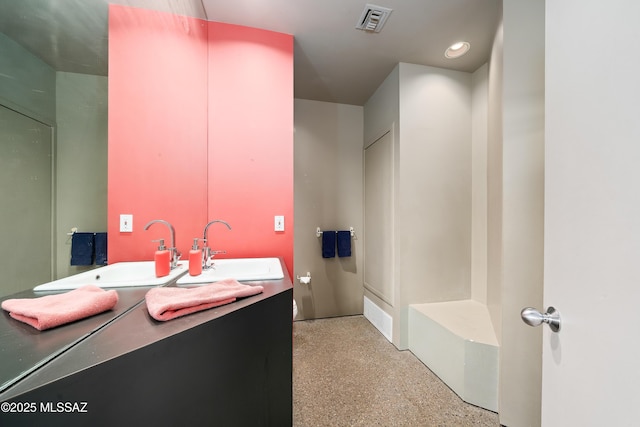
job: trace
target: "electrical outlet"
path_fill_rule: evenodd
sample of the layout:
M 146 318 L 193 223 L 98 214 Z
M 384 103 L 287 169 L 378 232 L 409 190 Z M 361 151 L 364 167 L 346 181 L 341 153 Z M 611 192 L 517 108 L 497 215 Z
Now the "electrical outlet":
M 275 220 L 274 229 L 276 232 L 280 232 L 285 231 L 284 218 L 284 216 L 277 215 L 276 217 L 275 215 Z
M 132 232 L 133 230 L 133 215 L 131 214 L 121 214 L 120 217 L 120 232 Z

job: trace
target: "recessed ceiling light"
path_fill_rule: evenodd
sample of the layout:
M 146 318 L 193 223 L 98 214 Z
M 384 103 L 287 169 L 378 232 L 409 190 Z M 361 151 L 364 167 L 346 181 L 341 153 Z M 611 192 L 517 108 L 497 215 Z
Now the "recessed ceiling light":
M 445 52 L 445 57 L 451 59 L 457 58 L 462 56 L 467 53 L 470 49 L 470 44 L 467 42 L 461 42 L 463 41 L 452 44 Z

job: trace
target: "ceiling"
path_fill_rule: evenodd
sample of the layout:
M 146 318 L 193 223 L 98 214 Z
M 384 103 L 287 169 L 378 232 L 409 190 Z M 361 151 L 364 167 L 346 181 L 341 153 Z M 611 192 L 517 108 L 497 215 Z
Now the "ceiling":
M 215 21 L 248 26 L 294 35 L 294 96 L 298 98 L 357 105 L 363 105 L 398 63 L 404 62 L 472 72 L 488 60 L 494 35 L 499 21 L 501 0 L 124 0 L 0 0 L 0 31 L 59 71 L 106 75 L 108 70 L 107 49 L 108 44 L 107 17 L 108 3 L 153 9 Z M 393 9 L 382 31 L 377 33 L 356 30 L 355 26 L 367 3 Z M 460 40 L 469 41 L 472 50 L 459 59 L 445 59 L 444 52 L 449 45 Z

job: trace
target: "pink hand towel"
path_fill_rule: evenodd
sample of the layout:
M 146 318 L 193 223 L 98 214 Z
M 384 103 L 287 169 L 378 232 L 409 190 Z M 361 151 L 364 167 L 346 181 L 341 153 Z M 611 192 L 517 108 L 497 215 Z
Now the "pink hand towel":
M 113 308 L 118 303 L 118 293 L 114 290 L 106 291 L 95 285 L 86 285 L 65 293 L 34 298 L 18 299 L 10 299 L 3 301 L 1 305 L 4 310 L 8 311 L 11 317 L 28 324 L 41 331 L 95 315 Z
M 244 285 L 233 279 L 223 279 L 225 280 L 194 288 L 184 288 L 166 287 L 154 288 L 148 291 L 145 297 L 149 313 L 155 320 L 164 321 L 234 302 L 237 298 L 255 295 L 263 292 L 263 287 Z

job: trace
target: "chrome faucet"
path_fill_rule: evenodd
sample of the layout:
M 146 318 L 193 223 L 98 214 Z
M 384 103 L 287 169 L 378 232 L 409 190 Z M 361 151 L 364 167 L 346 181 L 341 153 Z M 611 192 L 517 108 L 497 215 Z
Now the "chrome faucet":
M 145 225 L 144 230 L 147 230 L 152 224 L 157 223 L 161 223 L 167 226 L 170 231 L 170 235 L 171 245 L 168 249 L 170 253 L 170 257 L 171 263 L 170 265 L 171 269 L 175 269 L 180 258 L 181 254 L 177 249 L 175 245 L 175 230 L 173 226 L 168 222 L 164 220 L 153 220 Z
M 212 257 L 216 254 L 222 253 L 226 253 L 226 251 L 212 251 L 208 244 L 209 242 L 207 237 L 208 235 L 208 229 L 212 224 L 217 223 L 221 223 L 225 225 L 231 231 L 231 226 L 227 222 L 220 220 L 212 220 L 205 226 L 203 236 L 203 240 L 204 244 L 202 252 L 202 265 L 203 269 L 207 269 L 211 267 L 210 261 Z

